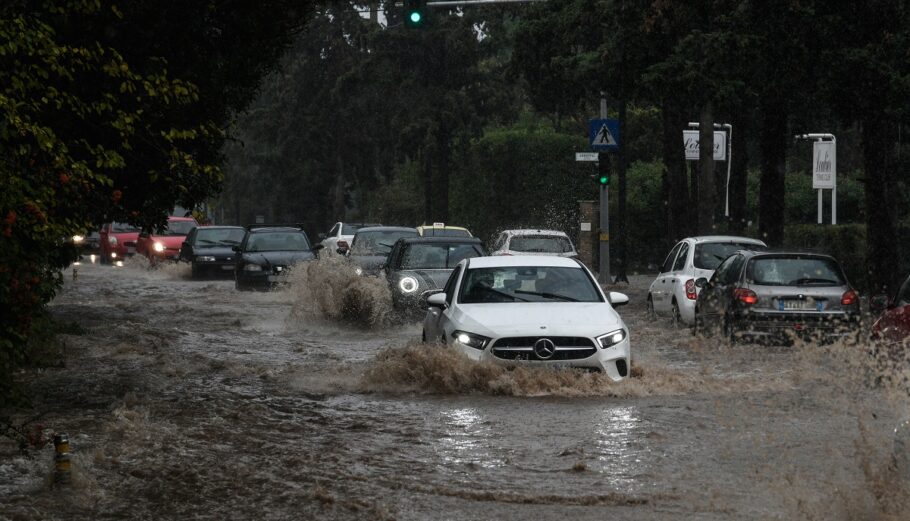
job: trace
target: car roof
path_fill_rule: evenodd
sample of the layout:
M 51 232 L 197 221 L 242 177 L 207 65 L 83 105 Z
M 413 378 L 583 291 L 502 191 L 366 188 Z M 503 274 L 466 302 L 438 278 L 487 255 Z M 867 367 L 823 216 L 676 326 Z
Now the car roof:
M 709 236 L 701 236 L 689 237 L 685 239 L 691 240 L 697 244 L 701 243 L 724 242 L 748 243 L 766 246 L 764 242 L 760 240 L 746 237 L 738 236 L 716 235 L 711 235 Z
M 168 221 L 178 222 L 181 221 L 191 221 L 195 222 L 195 218 L 191 217 L 187 217 L 169 216 Z
M 415 228 L 407 227 L 385 226 L 373 226 L 361 228 L 357 230 L 356 234 L 359 234 L 363 232 L 378 231 L 411 231 L 417 233 L 417 231 Z
M 406 244 L 468 244 L 482 244 L 482 242 L 479 238 L 473 237 L 410 237 L 398 239 Z
M 556 230 L 540 229 L 511 229 L 509 230 L 504 230 L 501 232 L 511 235 L 554 235 L 563 236 L 567 237 L 567 234 L 561 231 Z
M 580 263 L 573 259 L 564 257 L 552 256 L 524 255 L 520 256 L 501 256 L 477 257 L 470 259 L 470 268 L 477 268 L 502 267 L 511 267 L 515 266 L 528 267 L 558 267 L 581 268 Z
M 240 226 L 224 225 L 202 225 L 197 228 L 204 229 L 239 229 L 243 230 L 244 228 Z
M 465 227 L 446 225 L 441 226 L 431 225 L 422 225 L 417 227 L 418 230 L 433 229 L 456 230 L 460 230 L 469 231 Z
M 753 257 L 803 257 L 826 258 L 836 260 L 833 256 L 823 253 L 805 251 L 795 250 L 779 250 L 763 251 L 741 250 Z
M 300 228 L 298 228 L 287 226 L 282 227 L 276 226 L 274 227 L 265 227 L 253 228 L 249 229 L 249 233 L 259 233 L 282 232 L 295 232 L 306 233 Z

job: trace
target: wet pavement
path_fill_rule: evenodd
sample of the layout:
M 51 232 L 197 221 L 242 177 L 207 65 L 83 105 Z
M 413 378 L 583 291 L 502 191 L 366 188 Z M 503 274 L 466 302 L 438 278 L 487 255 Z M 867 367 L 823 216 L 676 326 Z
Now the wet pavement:
M 15 423 L 37 416 L 46 433 L 67 432 L 73 448 L 73 485 L 53 487 L 52 446 L 20 454 L 14 441 L 0 438 L 0 519 L 526 519 L 906 519 L 907 496 L 892 467 L 893 428 L 908 412 L 905 389 L 881 384 L 867 366 L 865 345 L 730 346 L 715 339 L 696 339 L 686 330 L 646 318 L 644 300 L 649 278 L 641 275 L 614 289 L 629 292 L 633 303 L 620 310 L 632 333 L 634 377 L 618 383 L 593 373 L 499 368 L 470 362 L 447 350 L 419 345 L 420 323 L 395 321 L 389 314 L 388 291 L 379 281 L 358 279 L 341 263 L 316 264 L 295 274 L 289 287 L 266 293 L 236 293 L 231 280 L 190 280 L 186 265 L 149 270 L 137 260 L 119 268 L 84 263 L 51 306 L 55 318 L 84 326 L 85 335 L 64 335 L 66 367 L 31 371 L 21 377 L 34 398 L 34 410 L 11 412 Z

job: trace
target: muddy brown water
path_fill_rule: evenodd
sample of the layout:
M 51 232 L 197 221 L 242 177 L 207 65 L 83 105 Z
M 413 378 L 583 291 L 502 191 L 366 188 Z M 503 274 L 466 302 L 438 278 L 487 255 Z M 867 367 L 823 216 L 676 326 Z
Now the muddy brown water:
M 731 346 L 647 319 L 643 300 L 650 278 L 641 275 L 614 289 L 629 292 L 633 303 L 620 310 L 632 333 L 635 377 L 618 384 L 592 373 L 501 368 L 471 363 L 447 350 L 419 345 L 420 325 L 412 321 L 399 323 L 389 314 L 387 289 L 376 281 L 358 279 L 345 264 L 332 261 L 295 273 L 290 287 L 267 293 L 237 293 L 230 280 L 191 280 L 185 265 L 149 270 L 138 261 L 121 268 L 83 264 L 51 306 L 57 319 L 79 322 L 88 333 L 64 336 L 67 366 L 20 375 L 35 399 L 32 410 L 6 411 L 15 423 L 38 415 L 46 433 L 68 432 L 74 455 L 73 485 L 52 487 L 52 447 L 20 454 L 14 442 L 0 438 L 0 519 L 524 519 L 907 519 L 906 491 L 891 465 L 894 426 L 907 414 L 906 388 L 882 384 L 866 363 L 865 345 Z M 902 375 L 903 366 L 886 369 Z

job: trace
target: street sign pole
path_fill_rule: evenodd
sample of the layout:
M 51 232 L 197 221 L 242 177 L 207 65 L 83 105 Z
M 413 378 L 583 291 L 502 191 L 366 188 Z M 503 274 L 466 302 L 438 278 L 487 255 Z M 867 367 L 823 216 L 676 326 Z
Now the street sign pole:
M 600 201 L 599 260 L 598 281 L 602 283 L 611 283 L 610 268 L 609 227 L 609 183 L 601 185 L 600 192 Z M 609 155 L 604 152 L 599 152 L 599 175 L 610 175 Z M 607 102 L 605 92 L 601 91 L 600 114 L 601 119 L 608 119 Z
M 813 188 L 817 190 L 817 224 L 823 224 L 823 191 L 828 188 L 832 191 L 831 214 L 831 225 L 837 225 L 837 208 L 836 195 L 837 191 L 836 178 L 836 137 L 829 133 L 808 133 L 794 136 L 796 140 L 813 140 Z

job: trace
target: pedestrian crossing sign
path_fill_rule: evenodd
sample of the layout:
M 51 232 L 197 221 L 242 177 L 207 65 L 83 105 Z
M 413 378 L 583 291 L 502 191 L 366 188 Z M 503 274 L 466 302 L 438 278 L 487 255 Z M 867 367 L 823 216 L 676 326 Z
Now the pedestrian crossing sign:
M 620 141 L 619 128 L 619 123 L 617 119 L 594 119 L 589 121 L 589 139 L 590 145 L 593 150 L 607 151 L 618 150 Z

